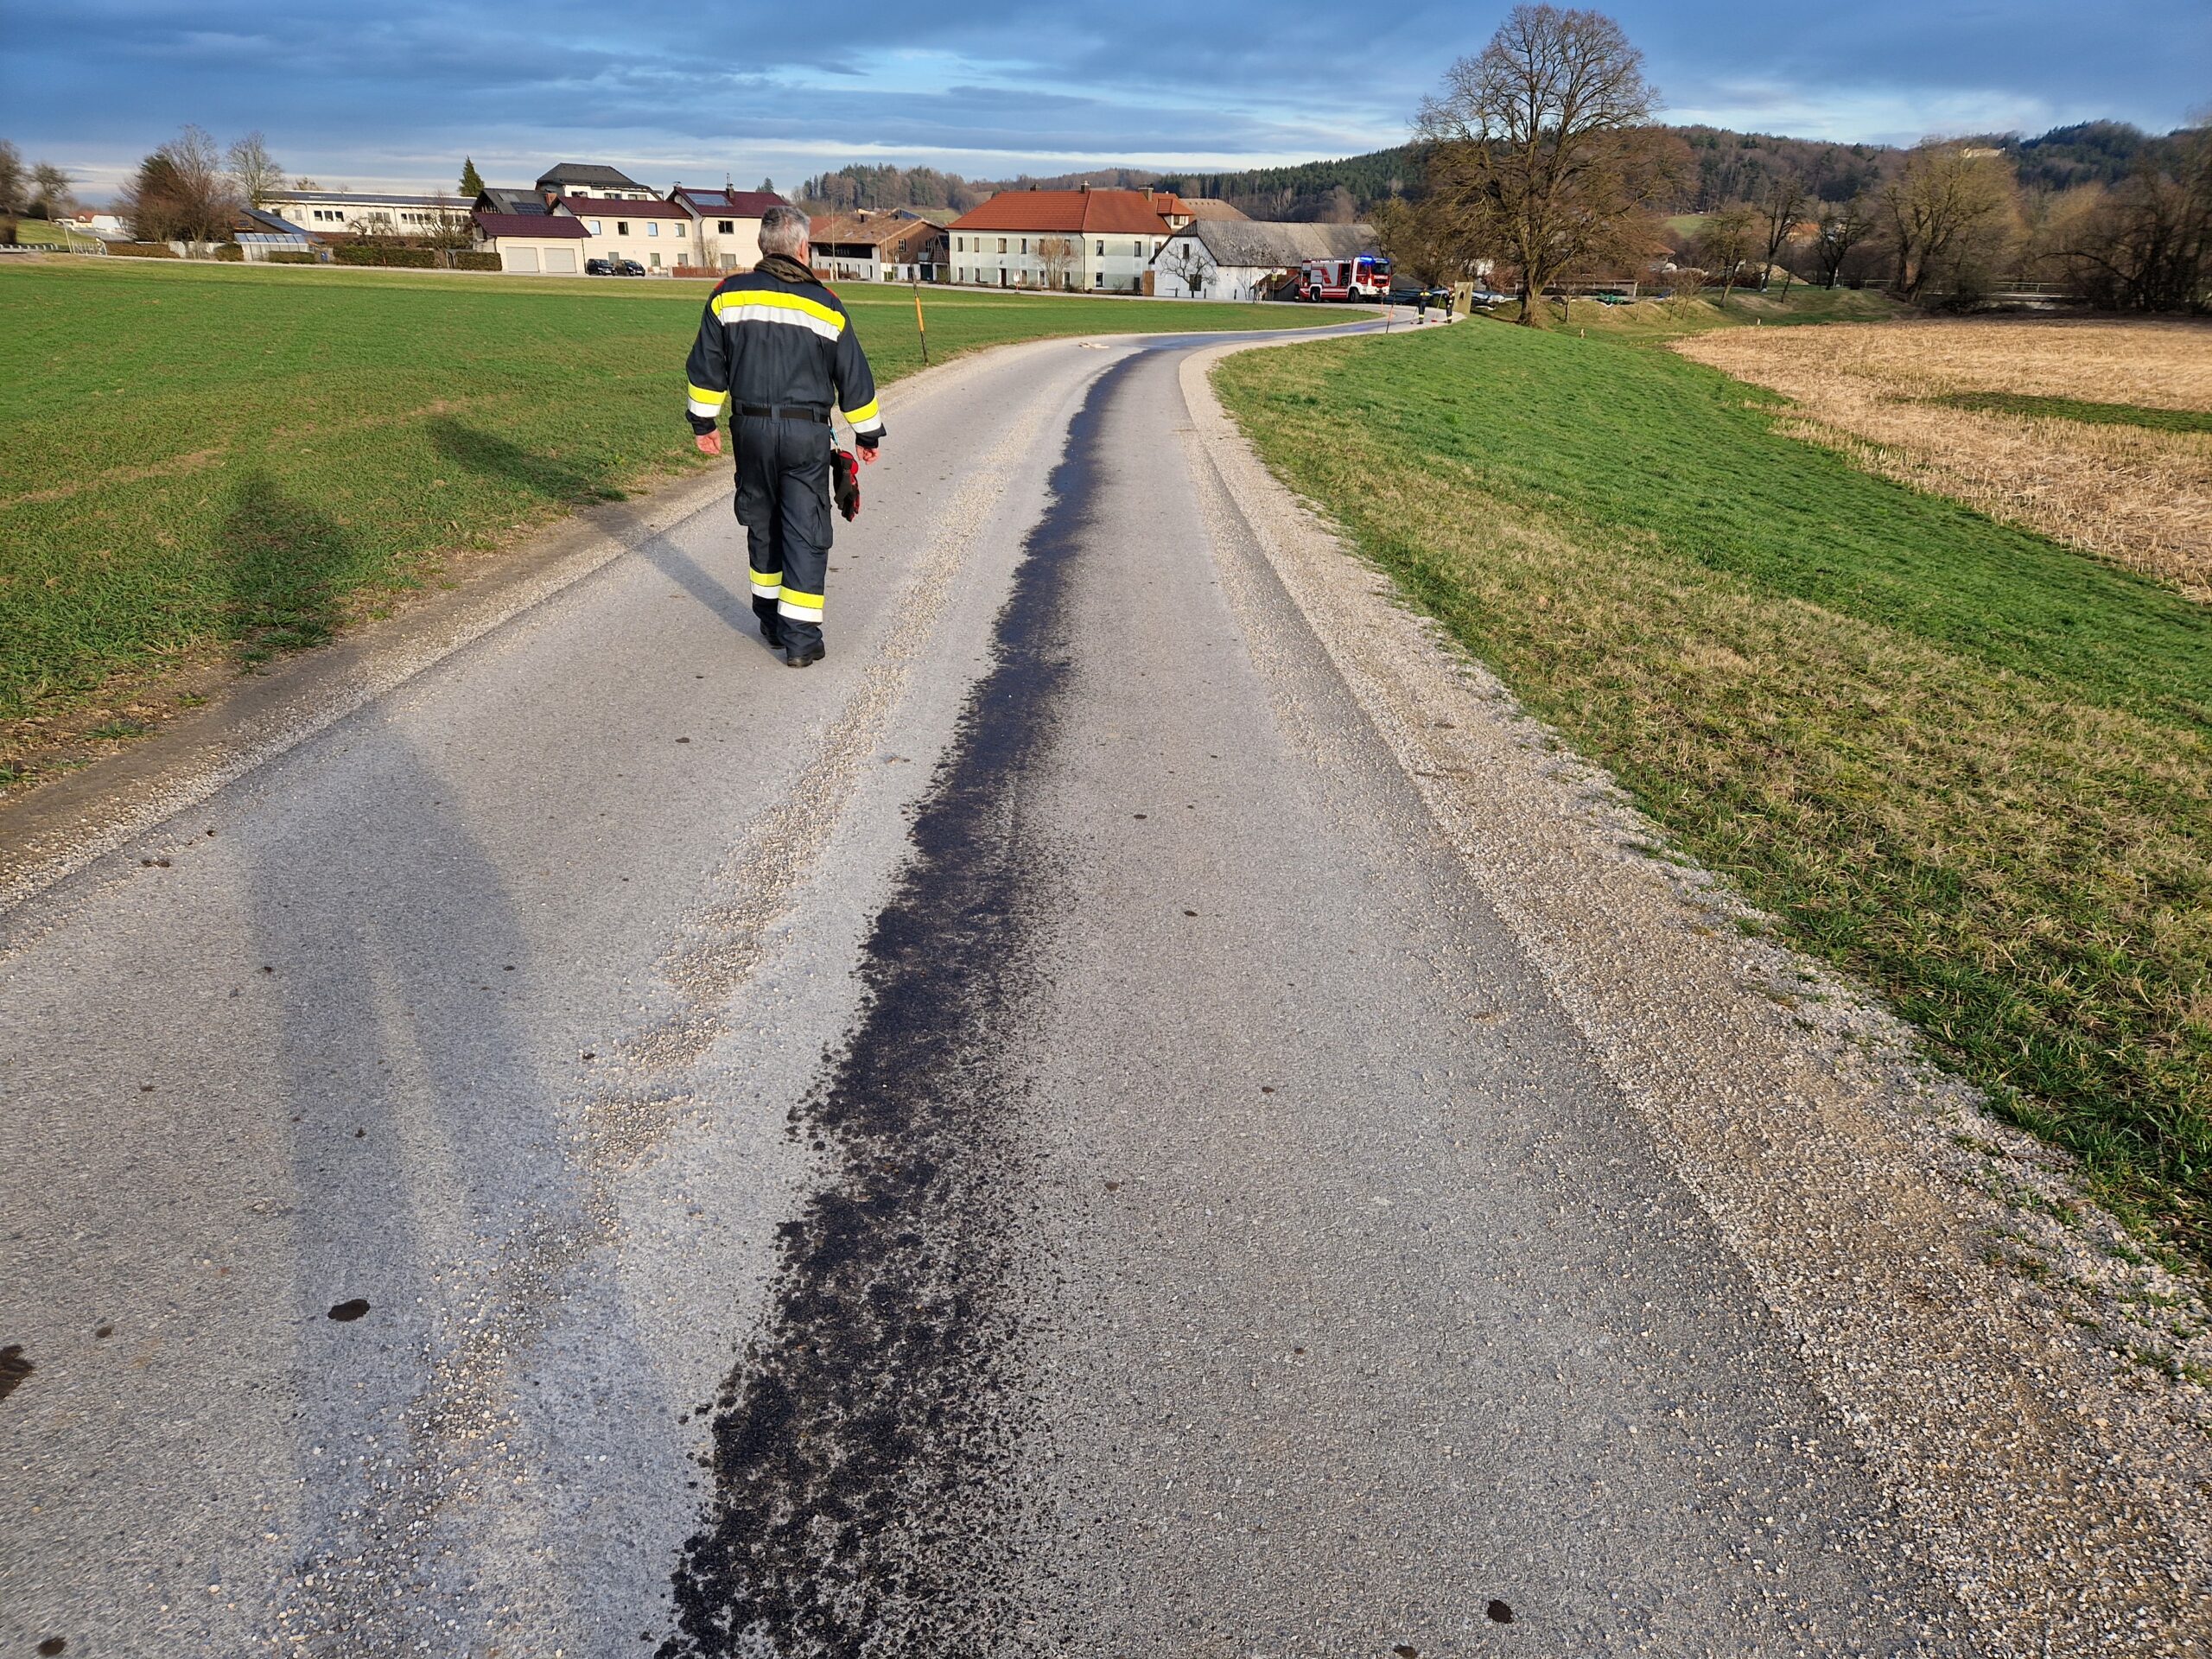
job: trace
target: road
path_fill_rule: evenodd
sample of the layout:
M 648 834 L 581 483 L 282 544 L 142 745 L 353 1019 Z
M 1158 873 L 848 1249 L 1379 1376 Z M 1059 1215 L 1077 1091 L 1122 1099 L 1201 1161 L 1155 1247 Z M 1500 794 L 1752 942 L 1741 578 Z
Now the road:
M 890 441 L 832 560 L 826 664 L 792 673 L 759 645 L 727 506 L 690 516 L 0 918 L 0 1157 L 12 1389 L 0 1403 L 0 1651 L 111 1655 L 1479 1655 L 1950 1653 L 1952 1605 L 1895 1540 L 1893 1514 L 1758 1293 L 1445 837 L 1330 661 L 1325 634 L 1242 538 L 1188 432 L 1181 341 L 1054 342 L 990 354 L 886 396 Z

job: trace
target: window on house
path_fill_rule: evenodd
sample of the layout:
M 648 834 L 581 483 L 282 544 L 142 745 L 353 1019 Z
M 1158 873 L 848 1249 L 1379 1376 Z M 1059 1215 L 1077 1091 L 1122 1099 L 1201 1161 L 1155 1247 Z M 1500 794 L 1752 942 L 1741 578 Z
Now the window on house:
M 1144 248 L 1141 239 L 1133 243 L 1133 256 L 1141 259 L 1144 256 Z
M 1025 238 L 1020 240 L 1020 252 L 1025 255 L 1028 252 L 1028 239 Z
M 595 237 L 600 236 L 602 232 L 602 221 L 595 219 L 587 221 L 590 235 Z
M 1096 256 L 1103 257 L 1105 251 L 1105 244 L 1103 239 L 1096 242 L 1095 250 Z
M 650 238 L 658 238 L 658 221 L 648 221 L 646 235 Z
M 648 262 L 651 266 L 658 268 L 661 263 L 661 257 L 658 251 L 648 253 Z
M 1007 238 L 1001 236 L 998 239 L 998 252 L 1003 256 L 1007 251 Z
M 955 238 L 955 251 L 966 252 L 964 238 Z
M 627 221 L 617 221 L 617 234 L 626 236 L 629 233 L 629 225 Z
M 1094 287 L 1103 287 L 1103 271 L 1094 272 Z
M 727 235 L 734 233 L 734 221 L 727 219 L 718 221 L 718 233 Z

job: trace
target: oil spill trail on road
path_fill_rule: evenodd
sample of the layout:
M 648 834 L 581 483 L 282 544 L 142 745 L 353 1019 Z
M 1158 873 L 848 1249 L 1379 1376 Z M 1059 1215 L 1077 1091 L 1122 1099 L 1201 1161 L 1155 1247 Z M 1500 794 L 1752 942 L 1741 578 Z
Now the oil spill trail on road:
M 1024 1326 L 1018 1276 L 1033 1183 L 1020 1124 L 1023 1084 L 1009 1052 L 1034 971 L 1033 939 L 1052 900 L 1050 855 L 1025 830 L 1023 782 L 1050 743 L 1068 666 L 1063 623 L 1068 569 L 1088 521 L 1103 413 L 1133 358 L 1100 377 L 1077 414 L 995 632 L 993 662 L 971 694 L 947 753 L 914 817 L 912 851 L 862 953 L 866 1006 L 845 1047 L 792 1120 L 833 1159 L 831 1181 L 784 1230 L 772 1314 L 728 1380 L 711 1427 L 715 1489 L 672 1577 L 676 1632 L 658 1649 L 661 1659 L 769 1652 L 780 1656 L 977 1656 L 1000 1646 L 1015 1619 L 1018 1402 Z

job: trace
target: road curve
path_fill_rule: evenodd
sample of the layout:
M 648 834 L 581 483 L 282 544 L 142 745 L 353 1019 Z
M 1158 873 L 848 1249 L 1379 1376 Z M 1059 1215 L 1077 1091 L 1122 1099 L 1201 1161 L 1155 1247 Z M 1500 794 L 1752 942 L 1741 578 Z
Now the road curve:
M 727 505 L 690 516 L 0 918 L 0 1170 L 10 1363 L 0 1402 L 0 1650 L 107 1655 L 1290 1656 L 1943 1654 L 1964 1650 L 1951 1601 L 1897 1542 L 1893 1513 L 1749 1280 L 1448 843 L 1289 594 L 1222 536 L 1179 373 L 1192 340 L 1046 342 L 982 356 L 887 398 L 887 455 L 832 558 L 826 664 L 791 673 L 757 642 Z

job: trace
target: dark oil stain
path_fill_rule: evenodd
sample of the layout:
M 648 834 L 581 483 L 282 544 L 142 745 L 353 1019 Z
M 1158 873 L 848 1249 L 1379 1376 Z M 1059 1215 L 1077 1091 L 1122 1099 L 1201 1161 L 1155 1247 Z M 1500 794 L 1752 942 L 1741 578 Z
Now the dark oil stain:
M 370 1311 L 370 1304 L 365 1299 L 353 1298 L 336 1304 L 328 1310 L 327 1318 L 339 1322 L 351 1322 L 359 1319 Z
M 1186 917 L 1195 918 L 1199 913 L 1192 909 L 1185 909 L 1183 914 Z
M 97 1339 L 105 1339 L 112 1337 L 114 1328 L 111 1324 L 104 1323 L 97 1327 L 93 1333 Z
M 46 1638 L 38 1643 L 36 1652 L 48 1659 L 65 1653 L 67 1644 L 66 1638 L 56 1636 Z
M 140 1092 L 154 1092 L 156 1085 L 149 1084 L 141 1085 Z
M 1272 1096 L 1277 1092 L 1276 1087 L 1270 1085 L 1262 1085 L 1260 1091 L 1264 1095 Z
M 1486 1614 L 1491 1622 L 1501 1624 L 1510 1624 L 1516 1621 L 1513 1611 L 1508 1604 L 1499 1599 L 1491 1599 L 1487 1603 Z
M 1418 1649 L 1410 1644 L 1399 1644 L 1393 1647 L 1392 1653 L 1399 1659 L 1419 1659 Z
M 860 972 L 867 998 L 857 1026 L 790 1124 L 832 1160 L 830 1184 L 781 1229 L 772 1314 L 728 1380 L 712 1425 L 714 1490 L 671 1578 L 677 1633 L 661 1643 L 659 1659 L 771 1654 L 784 1659 L 964 1659 L 991 1648 L 1014 1623 L 1013 1531 L 1020 1513 L 1015 1449 L 1023 1422 L 1018 1379 L 1027 1338 L 1014 1268 L 1027 1254 L 1015 1232 L 1035 1179 L 1018 1122 L 1027 1086 L 1007 1052 L 1033 977 L 1033 931 L 1053 906 L 1047 858 L 1026 830 L 1025 778 L 1051 742 L 1066 672 L 1064 612 L 1067 573 L 1086 525 L 1101 422 L 1121 369 L 1101 378 L 1078 413 L 995 632 L 995 651 L 912 823 L 912 851 L 868 940 Z
M 0 1400 L 3 1400 L 12 1394 L 19 1385 L 34 1373 L 36 1366 L 23 1355 L 21 1344 L 0 1345 Z

